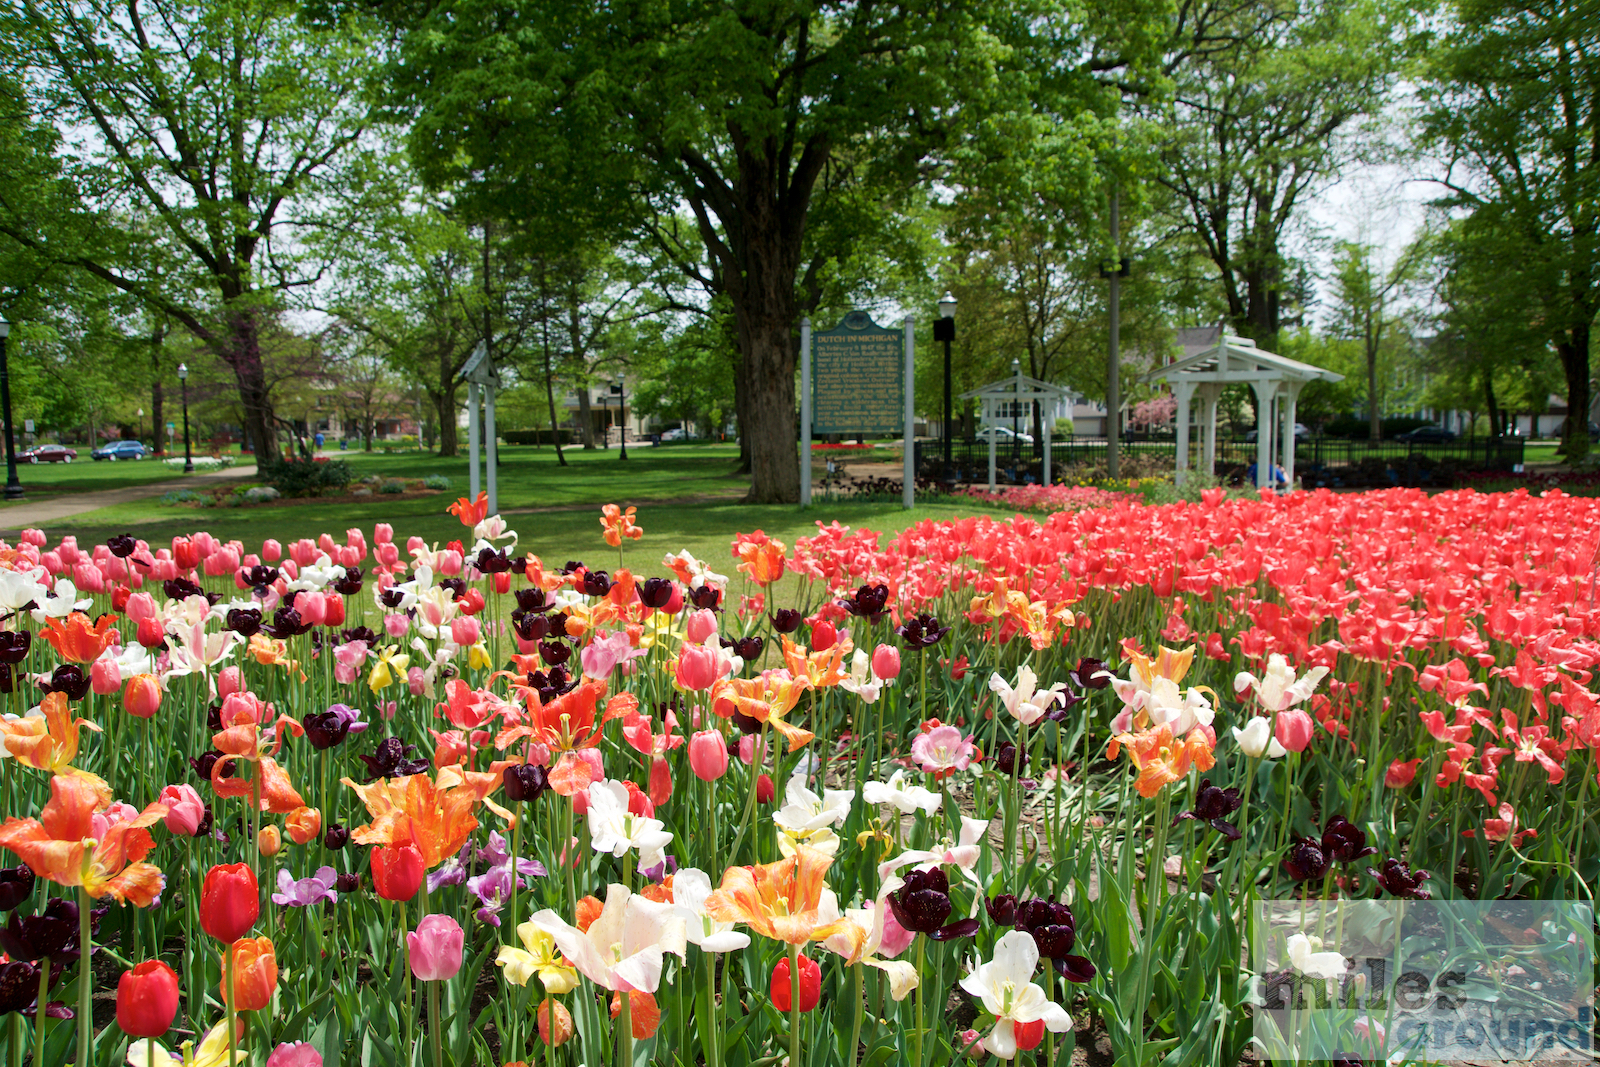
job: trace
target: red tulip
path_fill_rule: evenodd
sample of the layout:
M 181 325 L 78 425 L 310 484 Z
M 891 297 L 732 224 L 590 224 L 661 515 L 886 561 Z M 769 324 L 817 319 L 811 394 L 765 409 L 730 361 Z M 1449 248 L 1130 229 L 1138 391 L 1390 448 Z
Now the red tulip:
M 238 863 L 211 867 L 204 881 L 200 905 L 201 928 L 209 935 L 226 944 L 236 942 L 247 933 L 259 916 L 260 902 L 259 886 L 255 874 L 247 864 Z
M 820 620 L 812 627 L 812 651 L 825 651 L 832 648 L 837 639 L 837 630 L 833 623 L 826 620 Z
M 165 640 L 164 628 L 158 619 L 148 617 L 138 620 L 136 628 L 136 639 L 141 646 L 147 649 L 154 649 L 160 646 Z
M 821 974 L 819 964 L 802 954 L 799 958 L 799 1010 L 804 1013 L 815 1009 L 820 1000 L 821 990 Z M 781 1012 L 789 1012 L 792 1007 L 792 976 L 789 958 L 782 958 L 775 966 L 772 974 L 771 995 L 772 1005 Z
M 331 628 L 342 626 L 346 620 L 346 609 L 343 597 L 336 593 L 324 593 L 325 613 L 324 625 Z
M 371 859 L 374 887 L 379 897 L 393 901 L 409 901 L 416 895 L 421 886 L 424 875 L 423 859 L 420 850 L 414 845 L 408 843 L 403 845 L 378 847 L 373 849 Z
M 704 730 L 696 733 L 689 739 L 688 752 L 691 771 L 703 781 L 715 781 L 726 773 L 729 762 L 726 742 L 717 730 Z
M 775 788 L 772 780 L 768 774 L 761 774 L 758 779 L 756 793 L 757 801 L 762 804 L 767 804 L 772 802 L 775 796 Z
M 1280 744 L 1289 751 L 1298 753 L 1304 751 L 1311 743 L 1314 733 L 1314 723 L 1306 712 L 1296 707 L 1278 713 L 1275 725 L 1275 735 Z
M 1418 765 L 1423 761 L 1419 758 L 1408 761 L 1394 760 L 1387 769 L 1385 776 L 1385 785 L 1389 788 L 1404 788 L 1410 786 L 1415 776 Z
M 118 1026 L 131 1037 L 148 1038 L 160 1037 L 166 1033 L 176 1015 L 180 1000 L 179 980 L 175 972 L 166 964 L 157 960 L 146 960 L 122 975 L 117 986 L 116 1015 Z

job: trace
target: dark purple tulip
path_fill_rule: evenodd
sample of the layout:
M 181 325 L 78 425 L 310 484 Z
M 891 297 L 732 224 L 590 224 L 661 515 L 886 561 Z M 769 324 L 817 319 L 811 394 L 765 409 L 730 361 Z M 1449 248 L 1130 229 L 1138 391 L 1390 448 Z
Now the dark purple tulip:
M 671 601 L 674 590 L 674 585 L 670 580 L 657 577 L 653 577 L 646 580 L 638 586 L 638 593 L 640 601 L 646 606 L 655 610 L 663 608 Z
M 34 964 L 18 961 L 0 964 L 0 1014 L 22 1012 L 33 1004 L 37 996 L 39 981 L 39 969 Z
M 1104 690 L 1110 686 L 1112 679 L 1103 660 L 1095 658 L 1085 657 L 1079 660 L 1075 668 L 1069 673 L 1074 684 L 1081 688 L 1092 690 Z
M 263 625 L 262 629 L 275 639 L 285 639 L 307 632 L 310 628 L 296 609 L 291 606 L 280 606 L 274 613 L 271 625 Z
M 1032 936 L 1041 956 L 1051 960 L 1059 973 L 1075 982 L 1086 982 L 1094 977 L 1096 970 L 1092 962 L 1085 957 L 1072 954 L 1075 943 L 1075 920 L 1069 906 L 1063 903 L 1039 899 L 1033 899 L 1017 905 L 1016 927 Z
M 537 693 L 542 704 L 547 704 L 577 687 L 577 680 L 572 677 L 566 666 L 556 665 L 547 672 L 535 671 L 527 676 L 527 685 Z
M 905 876 L 905 885 L 887 898 L 899 924 L 908 931 L 931 934 L 942 927 L 952 910 L 947 877 L 941 868 L 936 867 L 929 871 L 913 870 Z
M 908 619 L 895 629 L 895 633 L 900 636 L 907 650 L 920 652 L 935 645 L 950 632 L 950 627 L 941 627 L 937 619 L 931 614 L 922 613 Z
M 327 827 L 323 836 L 323 843 L 325 848 L 335 851 L 342 850 L 348 844 L 350 837 L 350 832 L 343 824 L 334 823 Z
M 548 597 L 542 589 L 532 588 L 516 589 L 513 594 L 516 604 L 515 610 L 528 613 L 538 613 L 546 610 Z
M 307 714 L 302 721 L 308 740 L 316 750 L 330 749 L 342 743 L 354 727 L 366 728 L 359 720 L 359 714 L 344 704 L 334 704 L 326 712 Z
M 370 627 L 358 626 L 342 630 L 340 634 L 340 641 L 346 643 L 359 640 L 365 642 L 370 650 L 379 643 L 379 637 Z
M 1365 832 L 1342 816 L 1335 815 L 1326 823 L 1322 837 L 1322 846 L 1332 861 L 1343 863 L 1350 863 L 1357 859 L 1378 853 L 1376 848 L 1367 845 Z
M 415 746 L 407 746 L 400 738 L 390 737 L 378 743 L 372 756 L 358 755 L 369 771 L 369 782 L 382 778 L 403 776 L 423 772 L 429 768 L 428 760 L 406 760 L 407 754 L 416 751 Z
M 584 595 L 592 597 L 604 597 L 609 591 L 612 584 L 608 572 L 601 570 L 586 571 L 578 588 Z
M 163 582 L 163 591 L 168 599 L 177 600 L 185 599 L 191 596 L 204 595 L 204 590 L 195 582 L 186 578 L 180 577 Z
M 734 724 L 743 734 L 754 734 L 760 731 L 763 722 L 753 717 L 745 715 L 737 710 L 733 710 L 731 718 Z M 738 756 L 737 746 L 730 741 L 730 755 Z
M 511 565 L 510 561 L 503 549 L 495 549 L 487 546 L 480 550 L 473 562 L 479 573 L 486 575 L 509 572 Z
M 537 800 L 549 787 L 548 770 L 544 767 L 536 764 L 520 763 L 505 767 L 503 778 L 507 799 L 518 802 L 529 802 Z
M 512 611 L 512 623 L 518 637 L 527 642 L 539 641 L 546 637 L 550 630 L 549 619 L 545 615 L 530 611 L 519 610 Z
M 70 951 L 76 954 L 79 917 L 78 905 L 61 897 L 48 900 L 42 914 L 26 917 L 14 911 L 7 925 L 0 929 L 0 945 L 12 959 L 34 962 L 46 957 L 61 957 Z
M 538 647 L 540 657 L 547 665 L 558 666 L 566 663 L 571 655 L 571 648 L 559 641 L 541 641 Z
M 1026 751 L 1019 751 L 1013 743 L 1005 742 L 1000 745 L 995 757 L 996 765 L 1000 772 L 1008 776 L 1015 777 L 1025 770 L 1028 758 Z
M 356 892 L 362 887 L 362 876 L 358 873 L 342 873 L 337 876 L 335 887 L 340 894 Z
M 333 590 L 343 596 L 353 596 L 359 594 L 363 587 L 363 570 L 358 567 L 347 567 L 342 578 L 335 580 L 332 584 Z
M 1431 894 L 1421 884 L 1431 876 L 1424 870 L 1412 871 L 1406 863 L 1398 859 L 1390 858 L 1383 861 L 1381 869 L 1367 868 L 1368 873 L 1373 876 L 1390 895 L 1405 899 L 1429 899 Z
M 264 564 L 258 564 L 242 571 L 242 577 L 245 584 L 250 587 L 259 595 L 264 596 L 266 589 L 274 584 L 280 576 L 279 568 Z
M 89 693 L 90 680 L 80 668 L 73 664 L 62 664 L 55 669 L 48 681 L 41 681 L 38 687 L 47 693 L 63 692 L 71 702 L 81 700 Z
M 247 640 L 262 629 L 262 614 L 258 609 L 242 608 L 232 608 L 227 612 L 222 626 L 222 630 L 235 632 Z
M 747 661 L 757 660 L 761 655 L 764 647 L 764 639 L 758 636 L 748 636 L 740 638 L 733 642 L 733 647 L 736 655 Z
M 1291 848 L 1283 863 L 1284 870 L 1296 881 L 1305 881 L 1323 878 L 1328 872 L 1333 860 L 1324 850 L 1322 842 L 1315 838 L 1302 837 Z
M 711 585 L 701 585 L 687 593 L 689 601 L 694 608 L 704 610 L 717 610 L 721 600 L 721 592 Z
M 569 560 L 558 572 L 564 575 L 570 575 L 580 570 L 586 570 L 585 566 L 582 561 L 573 560 Z
M 16 689 L 16 678 L 14 674 L 12 664 L 0 662 L 0 693 L 13 693 Z
M 991 921 L 1000 926 L 1011 926 L 1015 924 L 1017 917 L 1017 900 L 1013 894 L 1002 894 L 995 897 L 986 899 L 985 906 Z
M 399 609 L 404 600 L 406 595 L 404 591 L 396 587 L 391 587 L 379 593 L 379 602 L 383 607 L 392 611 Z
M 112 556 L 122 559 L 127 559 L 136 551 L 137 547 L 136 539 L 125 533 L 107 538 L 106 544 Z
M 0 662 L 11 664 L 20 663 L 27 655 L 31 646 L 32 633 L 25 630 L 17 631 L 0 631 Z
M 460 578 L 444 578 L 437 582 L 438 586 L 449 591 L 452 596 L 452 600 L 458 602 L 465 597 L 467 590 L 467 584 L 465 580 Z
M 210 783 L 214 768 L 224 754 L 217 750 L 208 750 L 189 760 L 191 767 L 199 777 Z M 225 765 L 221 776 L 226 779 L 234 776 L 234 764 L 230 762 Z
M 1241 808 L 1242 801 L 1237 789 L 1231 788 L 1225 790 L 1211 785 L 1209 779 L 1202 779 L 1196 797 L 1194 809 L 1179 813 L 1174 820 L 1173 826 L 1184 820 L 1196 820 L 1204 822 L 1231 840 L 1238 840 L 1241 835 L 1234 825 L 1226 821 L 1224 817 Z
M 837 602 L 852 615 L 874 622 L 879 622 L 886 613 L 889 591 L 886 585 L 881 583 L 874 585 L 863 585 L 849 598 Z
M 784 608 L 776 611 L 770 618 L 771 625 L 774 632 L 785 635 L 794 633 L 803 622 L 803 617 L 798 610 Z
M 26 864 L 15 867 L 0 869 L 0 911 L 13 911 L 32 894 L 36 879 L 34 873 Z

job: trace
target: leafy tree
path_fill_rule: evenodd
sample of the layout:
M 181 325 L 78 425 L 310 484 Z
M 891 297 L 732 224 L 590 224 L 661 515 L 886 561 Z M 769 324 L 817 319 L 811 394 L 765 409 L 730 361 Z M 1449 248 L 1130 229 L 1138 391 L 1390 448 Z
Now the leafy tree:
M 1445 28 L 1418 41 L 1424 54 L 1423 131 L 1426 144 L 1445 155 L 1446 206 L 1465 214 L 1461 235 L 1497 266 L 1503 298 L 1494 302 L 1515 323 L 1525 323 L 1530 314 L 1559 358 L 1564 373 L 1569 413 L 1563 436 L 1569 461 L 1582 462 L 1590 448 L 1586 416 L 1592 404 L 1591 361 L 1595 321 L 1600 309 L 1600 90 L 1600 13 L 1593 0 L 1456 0 Z
M 288 0 L 85 0 L 26 0 L 9 10 L 7 31 L 31 71 L 32 109 L 82 133 L 57 145 L 65 176 L 85 195 L 73 226 L 40 229 L 14 188 L 0 189 L 0 231 L 25 248 L 81 270 L 137 298 L 146 309 L 183 326 L 230 369 L 238 395 L 241 418 L 255 448 L 268 458 L 277 451 L 261 342 L 286 294 L 315 280 L 320 270 L 284 232 L 289 224 L 310 225 L 318 199 L 332 194 L 337 162 L 354 146 L 368 122 L 362 87 L 371 65 L 372 39 L 353 23 L 320 30 L 306 27 Z
M 1383 394 L 1380 378 L 1380 357 L 1387 350 L 1405 347 L 1409 341 L 1406 332 L 1409 317 L 1403 298 L 1425 255 L 1425 241 L 1414 242 L 1390 263 L 1384 264 L 1378 248 L 1355 240 L 1340 243 L 1334 264 L 1331 332 L 1359 346 L 1367 381 L 1366 398 L 1370 442 L 1382 441 L 1381 421 Z
M 512 190 L 538 214 L 593 218 L 601 212 L 589 207 L 626 189 L 628 205 L 687 204 L 733 308 L 740 350 L 741 431 L 751 443 L 753 501 L 794 501 L 799 490 L 795 432 L 795 331 L 806 238 L 819 188 L 839 168 L 852 167 L 888 188 L 908 188 L 977 132 L 990 131 L 997 145 L 1020 132 L 1002 116 L 1033 113 L 1035 97 L 1053 114 L 1104 111 L 1110 102 L 1099 81 L 1124 76 L 1145 52 L 1152 13 L 1139 0 L 1077 9 L 992 2 L 867 4 L 700 0 L 672 6 L 556 2 L 514 6 L 499 0 L 420 0 L 389 10 L 402 32 L 395 90 L 419 118 L 413 145 L 433 167 L 471 168 L 494 190 Z M 551 186 L 545 176 L 582 179 Z

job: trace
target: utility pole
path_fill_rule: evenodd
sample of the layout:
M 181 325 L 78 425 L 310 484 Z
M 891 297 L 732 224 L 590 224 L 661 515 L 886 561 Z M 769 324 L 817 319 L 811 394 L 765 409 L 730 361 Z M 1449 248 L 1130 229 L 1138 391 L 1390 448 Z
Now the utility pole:
M 1109 224 L 1113 256 L 1112 267 L 1101 266 L 1101 276 L 1109 279 L 1109 343 L 1107 379 L 1107 415 L 1106 426 L 1107 448 L 1107 473 L 1110 478 L 1119 478 L 1120 421 L 1120 280 L 1131 272 L 1131 262 L 1120 255 L 1119 187 L 1113 179 L 1110 198 Z

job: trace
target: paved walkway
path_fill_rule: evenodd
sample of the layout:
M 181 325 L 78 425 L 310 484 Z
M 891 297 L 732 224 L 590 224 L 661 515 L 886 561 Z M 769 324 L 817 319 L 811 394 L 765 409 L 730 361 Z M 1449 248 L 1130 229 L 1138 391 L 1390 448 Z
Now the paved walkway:
M 208 473 L 115 489 L 83 493 L 73 493 L 35 502 L 27 500 L 0 509 L 0 537 L 15 538 L 23 528 L 36 527 L 47 528 L 49 524 L 70 516 L 115 505 L 156 497 L 178 489 L 248 478 L 256 474 L 256 465 L 250 464 Z

